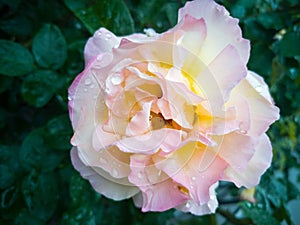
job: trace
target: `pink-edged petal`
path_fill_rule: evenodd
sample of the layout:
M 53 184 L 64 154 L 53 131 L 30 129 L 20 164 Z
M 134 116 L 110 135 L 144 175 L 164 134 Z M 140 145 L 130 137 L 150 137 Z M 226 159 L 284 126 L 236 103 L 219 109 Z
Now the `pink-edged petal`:
M 176 209 L 185 212 L 189 212 L 195 215 L 203 215 L 208 214 L 215 213 L 218 203 L 216 196 L 215 189 L 217 188 L 218 184 L 218 182 L 214 184 L 209 188 L 210 199 L 207 203 L 200 205 L 202 204 L 199 204 L 193 200 L 188 200 L 185 204 L 179 205 L 181 206 L 176 207 Z
M 185 6 L 179 10 L 178 22 L 180 22 L 187 14 L 197 19 L 203 18 L 206 24 L 207 32 L 206 38 L 203 44 L 199 55 L 202 60 L 208 65 L 227 45 L 233 45 L 237 50 L 245 65 L 249 59 L 250 49 L 250 45 L 248 40 L 243 39 L 240 27 L 238 25 L 238 20 L 230 17 L 228 12 L 223 6 L 219 5 L 212 0 L 194 0 L 196 1 L 187 2 Z
M 202 46 L 202 44 L 206 37 L 206 26 L 205 22 L 203 18 L 199 19 L 197 19 L 187 14 L 184 17 L 183 21 L 184 21 L 182 26 L 178 25 L 181 27 L 178 29 L 182 29 L 184 32 L 183 36 L 176 43 L 182 46 L 190 52 L 196 55 L 198 55 Z
M 202 92 L 207 100 L 206 104 L 206 108 L 210 109 L 212 115 L 217 116 L 223 116 L 224 114 L 222 109 L 224 104 L 228 99 L 231 91 L 247 74 L 246 66 L 243 63 L 236 49 L 233 46 L 229 45 L 223 49 L 201 73 L 194 77 L 195 83 Z
M 205 204 L 209 202 L 210 198 L 209 188 L 220 179 L 223 177 L 223 171 L 227 168 L 228 164 L 214 153 L 211 151 L 206 150 L 204 146 L 198 145 L 197 142 L 190 142 L 184 146 L 179 149 L 171 155 L 167 157 L 154 156 L 153 159 L 155 162 L 156 167 L 160 169 L 173 179 L 176 182 L 180 184 L 189 191 L 190 198 L 199 204 Z
M 255 151 L 255 147 L 257 143 L 257 139 L 240 133 L 238 132 L 233 132 L 223 136 L 217 136 L 216 135 L 215 140 L 218 144 L 217 146 L 212 148 L 212 149 L 215 153 L 230 165 L 233 169 L 237 171 L 241 171 L 245 169 L 247 165 L 247 164 L 252 157 Z
M 270 95 L 268 87 L 265 83 L 262 78 L 252 72 L 249 71 L 246 79 L 241 82 L 233 89 L 232 94 L 230 98 L 228 103 L 236 108 L 238 116 L 237 120 L 245 121 L 240 125 L 248 127 L 248 129 L 244 129 L 248 135 L 255 136 L 259 136 L 263 134 L 269 127 L 273 122 L 279 119 L 279 109 L 274 105 L 273 100 Z M 245 109 L 247 104 L 248 106 L 248 114 L 250 121 L 246 118 Z
M 154 130 L 148 133 L 142 135 L 131 137 L 125 137 L 117 142 L 116 141 L 116 146 L 118 146 L 121 151 L 129 153 L 144 154 L 153 154 L 162 149 L 163 151 L 170 152 L 175 150 L 179 146 L 181 142 L 181 138 L 184 132 L 180 130 L 165 128 L 163 128 L 158 130 Z
M 150 130 L 150 119 L 149 121 L 150 115 L 150 111 L 152 103 L 153 102 L 143 103 L 143 109 L 135 114 L 131 120 L 130 121 L 126 130 L 126 135 L 129 136 L 134 136 L 138 135 L 143 134 Z
M 260 180 L 261 175 L 265 172 L 270 165 L 272 160 L 272 147 L 269 139 L 267 135 L 263 134 L 259 139 L 259 142 L 255 149 L 255 152 L 253 156 L 247 164 L 246 169 L 241 171 L 235 170 L 229 166 L 226 170 L 224 179 L 230 181 L 234 182 L 236 186 L 241 187 L 241 186 L 245 186 L 246 188 L 250 188 L 258 184 Z
M 85 64 L 87 65 L 90 61 L 92 59 L 96 56 L 103 53 L 110 52 L 111 52 L 113 47 L 117 47 L 118 46 L 120 42 L 120 38 L 116 37 L 113 33 L 104 28 L 101 28 L 95 32 L 93 37 L 89 38 L 86 45 L 84 50 Z
M 131 173 L 129 176 L 129 181 L 136 185 L 142 192 L 142 200 L 139 194 L 135 199 L 135 203 L 140 206 L 142 206 L 142 212 L 153 211 L 164 211 L 177 206 L 181 204 L 189 198 L 189 197 L 178 190 L 177 184 L 164 173 L 156 168 L 151 159 L 151 156 L 137 155 L 132 155 L 131 158 Z
M 96 191 L 109 198 L 116 200 L 121 200 L 129 198 L 135 195 L 139 192 L 139 189 L 130 184 L 127 179 L 115 179 L 111 177 L 103 171 L 99 169 L 96 170 L 95 168 L 87 166 L 82 162 L 78 155 L 78 152 L 75 146 L 71 151 L 71 155 L 72 163 L 75 169 L 80 172 L 81 176 L 88 180 Z
M 229 45 L 224 48 L 208 66 L 209 70 L 211 71 L 215 78 L 219 88 L 225 101 L 227 101 L 229 97 L 231 91 L 241 80 L 247 76 L 247 70 L 246 66 L 242 61 L 240 57 L 236 48 L 231 45 Z

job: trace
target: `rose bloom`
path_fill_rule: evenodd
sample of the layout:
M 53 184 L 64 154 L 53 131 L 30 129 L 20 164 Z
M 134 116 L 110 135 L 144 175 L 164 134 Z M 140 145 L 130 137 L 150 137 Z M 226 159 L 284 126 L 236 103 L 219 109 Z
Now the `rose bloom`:
M 161 34 L 148 30 L 147 34 L 134 34 L 122 37 L 118 37 L 104 28 L 100 28 L 88 41 L 84 49 L 85 69 L 78 75 L 69 89 L 69 109 L 74 133 L 71 142 L 74 147 L 71 152 L 72 163 L 84 178 L 88 179 L 95 190 L 108 198 L 119 200 L 133 197 L 135 205 L 142 208 L 142 212 L 151 211 L 163 211 L 173 208 L 198 215 L 213 213 L 218 205 L 215 192 L 219 180 L 229 181 L 240 187 L 250 188 L 258 184 L 261 176 L 270 165 L 272 157 L 272 148 L 269 139 L 265 133 L 271 124 L 279 118 L 279 109 L 275 106 L 265 82 L 259 75 L 247 70 L 246 64 L 249 58 L 250 47 L 249 40 L 243 39 L 237 19 L 233 19 L 225 8 L 210 0 L 198 0 L 186 3 L 179 11 L 177 26 Z

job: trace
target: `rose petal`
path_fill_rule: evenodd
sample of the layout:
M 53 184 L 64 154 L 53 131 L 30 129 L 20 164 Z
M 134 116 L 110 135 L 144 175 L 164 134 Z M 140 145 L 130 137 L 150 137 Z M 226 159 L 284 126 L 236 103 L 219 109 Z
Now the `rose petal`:
M 177 188 L 176 183 L 162 172 L 157 169 L 153 163 L 150 156 L 137 155 L 133 155 L 131 158 L 131 164 L 130 162 L 131 169 L 131 173 L 129 177 L 130 182 L 134 183 L 142 192 L 142 198 L 143 196 L 142 205 L 142 212 L 151 211 L 164 211 L 177 206 L 187 200 L 189 197 L 180 192 Z M 141 198 L 137 203 L 141 204 Z
M 87 66 L 89 62 L 96 56 L 103 53 L 107 52 L 111 52 L 113 47 L 118 46 L 120 42 L 120 38 L 116 37 L 113 33 L 104 28 L 101 28 L 95 32 L 93 37 L 89 38 L 86 45 L 84 51 L 85 63 Z
M 197 19 L 203 18 L 206 24 L 207 29 L 207 33 L 206 38 L 202 46 L 201 51 L 199 55 L 202 60 L 208 65 L 228 44 L 233 45 L 237 50 L 245 65 L 249 58 L 250 50 L 250 46 L 249 41 L 242 38 L 241 30 L 238 24 L 238 20 L 230 17 L 228 11 L 224 7 L 219 5 L 212 0 L 194 0 L 196 1 L 187 2 L 183 8 L 179 9 L 178 22 L 180 22 L 187 14 Z
M 267 135 L 263 134 L 259 139 L 259 142 L 255 149 L 255 152 L 253 156 L 247 165 L 245 170 L 235 170 L 229 166 L 226 170 L 224 179 L 230 181 L 234 182 L 236 186 L 241 187 L 241 186 L 245 186 L 246 188 L 250 188 L 258 184 L 260 180 L 261 175 L 265 172 L 270 165 L 272 160 L 272 147 L 269 139 Z
M 148 133 L 142 135 L 131 137 L 125 137 L 117 142 L 115 143 L 121 151 L 130 153 L 143 154 L 153 154 L 157 152 L 157 151 L 161 149 L 164 151 L 169 152 L 174 151 L 178 147 L 181 142 L 181 136 L 183 135 L 183 131 L 179 130 L 166 128 L 163 128 L 158 130 L 154 130 Z
M 238 103 L 242 101 L 246 101 L 248 106 L 250 120 L 249 129 L 245 131 L 247 131 L 247 135 L 255 136 L 259 136 L 266 132 L 270 125 L 275 121 L 279 119 L 279 109 L 274 105 L 273 100 L 268 93 L 269 93 L 268 87 L 262 79 L 257 77 L 257 75 L 252 72 L 248 72 L 246 79 L 241 82 L 233 89 L 232 94 L 229 100 L 229 104 L 235 106 L 238 114 L 238 120 L 242 121 L 246 121 L 245 125 L 247 126 L 247 121 L 244 116 L 246 116 L 244 111 L 245 107 L 245 103 L 241 104 Z
M 127 185 L 123 185 L 124 181 L 125 180 L 119 179 L 114 179 L 108 176 L 104 177 L 99 174 L 93 167 L 89 167 L 85 165 L 84 164 L 80 159 L 76 148 L 71 149 L 71 155 L 72 163 L 75 169 L 79 172 L 80 172 L 81 176 L 88 180 L 96 191 L 100 193 L 109 198 L 116 200 L 121 200 L 129 198 L 135 195 L 139 192 L 139 189 L 133 186 Z M 111 179 L 106 179 L 109 177 Z M 127 184 L 129 184 L 128 182 L 127 180 Z
M 184 212 L 190 212 L 195 215 L 203 215 L 208 214 L 215 213 L 218 203 L 216 196 L 215 190 L 218 185 L 218 182 L 214 184 L 209 188 L 210 200 L 205 204 L 199 204 L 193 200 L 190 200 L 185 203 L 177 207 L 175 208 Z
M 209 190 L 210 186 L 217 182 L 221 177 L 222 179 L 224 169 L 228 166 L 227 163 L 211 151 L 207 151 L 203 146 L 199 145 L 195 142 L 191 142 L 177 150 L 171 155 L 167 157 L 154 156 L 153 159 L 155 162 L 156 167 L 160 169 L 173 179 L 176 182 L 182 185 L 186 189 L 193 200 L 199 204 L 205 204 L 209 202 L 210 198 Z

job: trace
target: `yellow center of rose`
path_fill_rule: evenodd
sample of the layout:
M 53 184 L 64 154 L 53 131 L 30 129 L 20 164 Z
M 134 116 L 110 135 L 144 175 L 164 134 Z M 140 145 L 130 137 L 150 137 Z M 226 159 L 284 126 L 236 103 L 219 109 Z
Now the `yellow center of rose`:
M 170 128 L 180 130 L 183 128 L 179 125 L 173 120 L 172 119 L 166 120 L 161 113 L 157 114 L 151 111 L 149 119 L 151 123 L 151 129 L 153 130 L 157 130 L 166 127 L 166 128 Z

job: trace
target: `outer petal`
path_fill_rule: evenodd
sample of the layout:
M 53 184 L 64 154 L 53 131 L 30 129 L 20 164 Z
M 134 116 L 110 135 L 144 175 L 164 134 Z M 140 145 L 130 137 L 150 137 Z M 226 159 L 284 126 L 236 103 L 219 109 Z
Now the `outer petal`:
M 96 56 L 103 53 L 110 52 L 111 52 L 113 47 L 117 47 L 118 46 L 120 42 L 120 38 L 116 37 L 113 33 L 104 28 L 100 28 L 99 30 L 95 32 L 93 37 L 89 38 L 86 45 L 85 46 L 84 52 L 85 62 L 86 65 Z
M 199 55 L 202 60 L 207 64 L 208 64 L 229 44 L 234 46 L 238 51 L 245 65 L 249 58 L 250 48 L 249 41 L 242 38 L 241 30 L 238 24 L 238 20 L 230 17 L 228 11 L 224 7 L 219 5 L 212 0 L 194 0 L 196 1 L 187 2 L 185 6 L 179 10 L 178 22 L 180 21 L 187 15 L 193 16 L 198 19 L 203 18 L 206 24 L 207 30 L 207 35 L 202 47 Z
M 253 156 L 247 165 L 246 169 L 242 171 L 238 171 L 233 169 L 234 168 L 228 167 L 225 173 L 225 180 L 231 181 L 235 183 L 236 186 L 241 187 L 239 186 L 244 186 L 248 188 L 250 188 L 258 184 L 261 176 L 266 170 L 270 165 L 272 160 L 272 147 L 269 139 L 267 135 L 263 134 L 259 139 L 259 142 L 256 148 L 255 147 L 255 152 Z
M 254 138 L 235 132 L 223 136 L 215 137 L 215 141 L 218 142 L 218 145 L 212 149 L 220 157 L 228 163 L 231 167 L 237 171 L 243 170 L 246 168 L 247 164 L 252 157 L 254 153 L 256 144 L 257 144 L 257 140 Z
M 247 135 L 255 136 L 259 136 L 263 134 L 269 127 L 273 122 L 279 119 L 279 109 L 274 105 L 273 100 L 270 95 L 268 87 L 261 77 L 250 71 L 249 71 L 246 79 L 241 82 L 233 89 L 232 94 L 229 100 L 228 105 L 236 108 L 238 116 L 237 120 L 242 121 L 246 121 L 246 124 L 240 124 L 248 129 L 243 128 L 243 130 L 247 131 Z M 249 125 L 247 123 L 248 119 L 244 117 L 247 116 L 244 111 L 246 106 L 248 108 L 248 117 L 250 117 Z
M 199 204 L 193 200 L 190 200 L 183 204 L 177 207 L 175 208 L 184 212 L 190 212 L 195 215 L 202 215 L 214 213 L 218 205 L 218 202 L 216 196 L 215 190 L 218 185 L 218 182 L 214 184 L 209 188 L 210 200 L 205 204 Z
M 143 201 L 142 206 L 142 211 L 164 211 L 177 206 L 190 198 L 181 192 L 177 188 L 177 184 L 164 173 L 156 168 L 151 159 L 151 156 L 137 155 L 131 156 L 131 161 L 130 165 L 131 169 L 131 173 L 129 176 L 129 180 L 137 186 L 142 192 Z M 141 203 L 141 199 L 139 202 Z
M 89 167 L 83 164 L 78 155 L 77 149 L 73 148 L 71 151 L 71 155 L 72 163 L 76 170 L 80 172 L 81 176 L 89 180 L 89 181 L 95 190 L 100 193 L 109 198 L 116 200 L 121 200 L 129 198 L 135 195 L 139 192 L 139 189 L 133 186 L 130 186 L 122 185 L 120 179 L 111 179 L 109 180 L 102 176 L 91 167 Z

